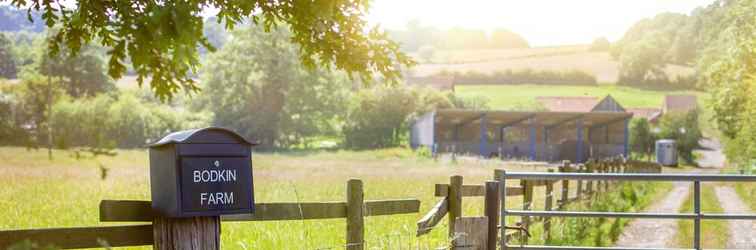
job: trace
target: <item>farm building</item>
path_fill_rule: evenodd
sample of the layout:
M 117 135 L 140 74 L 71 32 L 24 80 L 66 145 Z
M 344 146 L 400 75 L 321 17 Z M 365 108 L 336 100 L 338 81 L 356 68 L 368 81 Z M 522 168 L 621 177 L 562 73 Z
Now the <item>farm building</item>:
M 666 95 L 663 102 L 662 107 L 662 113 L 677 112 L 686 112 L 698 109 L 697 102 L 697 97 L 693 95 Z
M 422 147 L 429 147 L 436 153 L 451 153 L 474 154 L 488 157 L 495 156 L 553 162 L 564 160 L 570 160 L 574 162 L 583 162 L 590 158 L 598 158 L 622 155 L 628 156 L 628 123 L 633 114 L 624 111 L 610 96 L 594 103 L 593 107 L 585 108 L 586 111 L 552 111 L 536 112 L 514 111 L 480 111 L 453 109 L 437 110 L 417 118 L 410 128 L 410 143 L 413 148 Z

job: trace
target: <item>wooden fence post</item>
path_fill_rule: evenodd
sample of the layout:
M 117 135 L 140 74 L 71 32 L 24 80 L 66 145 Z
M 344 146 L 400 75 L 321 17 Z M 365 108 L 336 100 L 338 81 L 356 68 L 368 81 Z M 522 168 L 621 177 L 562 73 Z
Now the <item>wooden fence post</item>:
M 484 211 L 488 221 L 487 238 L 487 250 L 496 250 L 498 230 L 499 210 L 499 196 L 500 198 L 499 183 L 496 181 L 487 181 L 485 184 L 485 190 Z
M 569 180 L 565 179 L 566 180 L 562 180 L 561 195 L 561 200 L 559 206 L 562 207 L 566 206 L 566 205 L 569 201 Z M 559 172 L 567 172 L 570 166 L 570 162 L 568 161 L 563 161 L 563 165 L 561 166 L 560 167 Z
M 346 226 L 346 238 L 347 250 L 360 250 L 364 249 L 364 222 L 363 211 L 364 203 L 363 184 L 361 180 L 357 179 L 350 179 L 347 183 L 347 187 Z
M 153 244 L 155 250 L 168 250 L 176 249 L 199 250 L 207 249 L 212 250 L 220 250 L 220 216 L 202 217 L 178 218 L 170 218 L 159 216 L 153 218 Z
M 532 206 L 533 198 L 533 182 L 525 180 L 521 180 L 521 184 L 523 191 L 523 210 L 528 211 L 526 210 L 531 210 Z M 523 216 L 521 220 L 522 227 L 528 230 L 531 220 L 530 216 Z M 526 235 L 521 232 L 520 233 L 522 243 L 527 244 L 528 239 Z
M 448 201 L 449 231 L 449 237 L 454 238 L 455 224 L 456 219 L 462 216 L 462 208 L 461 210 L 462 202 L 462 193 L 463 177 L 458 175 L 450 176 L 450 181 L 449 190 L 447 198 L 449 202 Z
M 549 180 L 546 185 L 545 207 L 545 211 L 551 211 L 552 209 L 553 195 L 553 187 L 554 181 Z M 543 222 L 544 234 L 545 238 L 544 239 L 546 243 L 549 243 L 551 239 L 550 235 L 551 223 L 551 217 L 548 217 L 548 216 L 543 218 Z M 549 168 L 548 172 L 554 172 L 554 170 Z
M 593 180 L 589 180 L 588 182 L 587 180 L 586 190 L 587 194 L 591 195 L 593 192 L 594 181 Z M 594 171 L 594 166 L 593 162 L 589 162 L 585 165 L 587 173 L 593 173 Z
M 577 183 L 577 189 L 576 200 L 580 200 L 582 199 L 583 191 L 583 182 L 582 180 L 578 180 Z M 578 172 L 580 173 L 584 173 L 585 171 L 585 166 L 581 164 L 579 165 L 578 166 Z

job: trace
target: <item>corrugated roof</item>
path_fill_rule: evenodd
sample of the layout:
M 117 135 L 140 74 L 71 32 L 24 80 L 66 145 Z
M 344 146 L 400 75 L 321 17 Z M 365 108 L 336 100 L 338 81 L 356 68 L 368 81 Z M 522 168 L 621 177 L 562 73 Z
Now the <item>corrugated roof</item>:
M 666 95 L 664 101 L 663 108 L 665 112 L 685 112 L 697 109 L 697 97 L 692 95 Z
M 598 97 L 586 96 L 571 97 L 563 96 L 543 96 L 539 97 L 536 97 L 536 101 L 542 104 L 548 111 L 557 112 L 590 112 L 600 101 Z

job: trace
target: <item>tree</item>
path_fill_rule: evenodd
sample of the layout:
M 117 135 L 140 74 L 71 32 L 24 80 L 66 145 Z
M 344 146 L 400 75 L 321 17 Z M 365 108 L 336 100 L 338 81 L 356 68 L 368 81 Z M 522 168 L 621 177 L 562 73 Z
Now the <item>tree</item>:
M 225 24 L 227 29 L 233 29 L 235 25 L 247 21 L 260 26 L 266 31 L 274 30 L 278 25 L 290 28 L 289 39 L 299 45 L 301 62 L 311 70 L 317 65 L 340 68 L 350 74 L 357 74 L 367 83 L 373 73 L 379 73 L 387 79 L 395 80 L 401 77 L 400 66 L 413 64 L 412 60 L 400 51 L 396 43 L 388 39 L 385 33 L 374 27 L 368 31 L 364 17 L 369 5 L 369 1 L 353 1 L 343 0 L 306 2 L 291 0 L 275 1 L 255 0 L 251 1 L 241 0 L 222 1 L 204 0 L 174 1 L 146 0 L 135 4 L 131 1 L 78 1 L 73 4 L 60 4 L 54 0 L 11 0 L 11 5 L 40 11 L 47 27 L 62 27 L 50 44 L 52 54 L 59 52 L 61 45 L 70 48 L 74 55 L 87 43 L 96 42 L 110 48 L 109 75 L 115 79 L 120 78 L 126 71 L 125 60 L 129 59 L 138 76 L 137 80 L 141 85 L 147 77 L 151 78 L 150 86 L 158 97 L 164 100 L 170 98 L 181 89 L 192 92 L 199 89 L 190 74 L 196 72 L 198 64 L 198 46 L 214 50 L 203 31 L 203 13 L 210 8 L 217 10 L 218 21 Z
M 699 147 L 699 141 L 703 138 L 699 125 L 698 111 L 691 111 L 686 113 L 667 113 L 661 118 L 659 127 L 660 131 L 658 137 L 661 139 L 671 139 L 676 140 L 677 150 L 680 156 L 688 163 L 694 164 L 693 150 Z
M 17 69 L 16 68 L 16 59 L 14 55 L 11 47 L 13 43 L 2 33 L 0 33 L 0 78 L 8 78 L 6 79 L 16 78 Z
M 654 147 L 655 141 L 651 132 L 650 127 L 648 121 L 644 117 L 639 119 L 632 119 L 630 125 L 630 135 L 629 137 L 630 141 L 629 143 L 632 150 L 636 153 L 641 156 L 646 155 L 650 156 Z
M 435 49 L 433 46 L 425 45 L 427 46 L 422 46 L 418 51 L 418 56 L 422 59 L 427 63 L 431 63 L 435 54 Z
M 67 94 L 73 97 L 82 97 L 86 96 L 91 97 L 97 94 L 115 90 L 115 85 L 111 79 L 106 75 L 103 61 L 98 54 L 95 48 L 88 46 L 75 55 L 69 54 L 69 52 L 60 53 L 53 57 L 47 55 L 47 53 L 42 53 L 36 66 L 38 71 L 42 74 L 58 78 L 62 81 L 62 87 L 66 90 Z
M 596 52 L 603 51 L 607 51 L 611 48 L 611 44 L 607 38 L 605 37 L 599 37 L 594 40 L 591 45 L 589 49 L 591 51 L 598 51 Z
M 500 49 L 523 48 L 530 48 L 529 43 L 523 37 L 518 34 L 506 29 L 497 29 L 492 32 L 490 40 L 490 47 Z
M 213 124 L 231 128 L 245 136 L 261 143 L 264 148 L 285 147 L 304 142 L 312 136 L 333 133 L 333 121 L 344 110 L 350 85 L 344 75 L 331 72 L 327 69 L 308 70 L 298 62 L 300 47 L 289 42 L 290 31 L 281 28 L 268 31 L 258 25 L 234 31 L 232 40 L 228 41 L 222 49 L 211 55 L 202 77 L 204 90 L 193 105 L 195 109 L 205 109 L 215 114 Z
M 660 42 L 652 38 L 648 38 L 642 41 L 628 45 L 622 51 L 619 60 L 619 71 L 620 75 L 619 82 L 625 84 L 633 84 L 655 82 L 662 81 L 667 79 L 665 72 L 663 70 L 665 63 L 659 55 L 663 53 L 663 48 L 660 47 Z

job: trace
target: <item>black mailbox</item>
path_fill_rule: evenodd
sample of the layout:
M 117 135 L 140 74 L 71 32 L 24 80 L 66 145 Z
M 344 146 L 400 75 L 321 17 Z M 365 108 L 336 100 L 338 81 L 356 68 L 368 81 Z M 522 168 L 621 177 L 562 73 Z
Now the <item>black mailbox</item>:
M 253 213 L 254 209 L 254 198 L 252 174 L 251 151 L 253 144 L 234 132 L 226 129 L 211 127 L 171 133 L 157 142 L 149 146 L 151 191 L 152 197 L 152 208 L 163 216 L 170 217 L 217 216 L 223 214 Z

